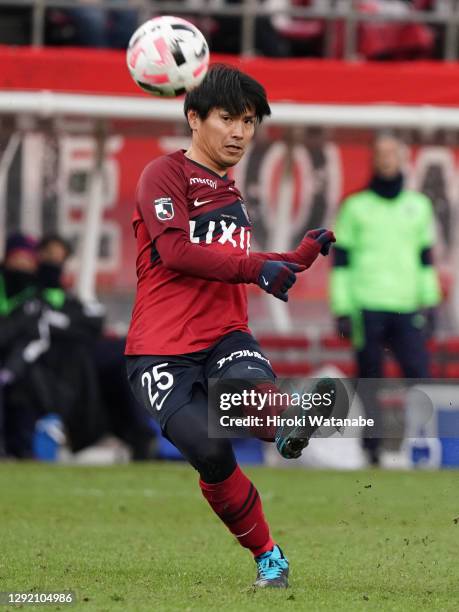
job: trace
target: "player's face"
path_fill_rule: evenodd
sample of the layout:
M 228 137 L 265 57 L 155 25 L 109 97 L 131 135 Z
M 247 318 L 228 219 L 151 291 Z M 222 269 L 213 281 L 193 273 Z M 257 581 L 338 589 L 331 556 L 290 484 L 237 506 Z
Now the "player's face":
M 204 120 L 200 119 L 195 111 L 190 111 L 188 115 L 189 124 L 193 132 L 192 144 L 189 151 L 195 160 L 200 162 L 219 173 L 224 174 L 228 168 L 234 166 L 242 157 L 254 135 L 256 119 L 254 112 L 249 110 L 239 116 L 230 115 L 224 108 L 214 108 Z
M 374 148 L 374 168 L 376 173 L 384 178 L 389 179 L 393 178 L 398 175 L 401 169 L 402 162 L 401 147 L 399 142 L 395 138 L 389 137 L 384 137 L 377 141 Z

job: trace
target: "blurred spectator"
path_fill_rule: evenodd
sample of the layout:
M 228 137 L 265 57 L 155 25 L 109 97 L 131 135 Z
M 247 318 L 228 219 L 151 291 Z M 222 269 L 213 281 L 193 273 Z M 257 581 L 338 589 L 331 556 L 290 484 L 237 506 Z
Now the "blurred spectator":
M 54 398 L 54 412 L 58 413 L 64 421 L 70 447 L 75 452 L 95 443 L 107 432 L 107 417 L 101 398 L 99 384 L 93 360 L 92 353 L 97 338 L 101 335 L 104 317 L 104 312 L 100 305 L 87 307 L 62 287 L 62 275 L 65 263 L 71 252 L 69 245 L 60 236 L 50 235 L 42 240 L 38 247 L 38 262 L 37 277 L 40 298 L 43 305 L 43 316 L 49 324 L 50 345 L 40 361 L 53 379 L 50 386 L 55 389 Z
M 284 10 L 289 7 L 295 8 L 324 9 L 328 8 L 328 1 L 324 4 L 323 0 L 277 0 L 281 4 L 275 15 L 271 18 L 274 29 L 290 45 L 291 55 L 296 56 L 315 56 L 319 57 L 324 55 L 325 37 L 326 23 L 324 19 L 309 19 L 291 16 Z
M 255 52 L 270 57 L 307 56 L 326 57 L 327 53 L 336 58 L 344 57 L 346 27 L 344 21 L 329 20 L 330 41 L 327 41 L 327 19 L 319 17 L 306 18 L 291 16 L 288 11 L 291 7 L 320 11 L 335 17 L 338 9 L 344 16 L 352 4 L 351 0 L 299 0 L 261 0 L 264 6 L 272 11 L 270 15 L 255 17 Z M 355 10 L 368 16 L 387 15 L 393 19 L 387 20 L 372 20 L 359 22 L 356 34 L 356 54 L 363 59 L 413 59 L 437 56 L 441 58 L 440 33 L 438 26 L 410 21 L 410 15 L 416 12 L 439 11 L 441 0 L 358 0 L 353 2 Z M 241 51 L 242 21 L 241 16 L 206 17 L 206 5 L 203 0 L 189 0 L 185 3 L 195 15 L 191 19 L 210 38 L 212 51 L 237 54 Z M 241 0 L 214 0 L 217 6 L 224 4 L 242 4 Z M 399 22 L 392 17 L 401 17 Z
M 13 45 L 29 45 L 31 41 L 32 12 L 30 7 L 24 6 L 20 7 L 6 6 L 0 6 L 0 44 Z
M 63 289 L 62 279 L 64 265 L 71 252 L 69 245 L 59 235 L 49 235 L 41 241 L 38 249 L 39 265 L 37 274 L 43 300 L 67 318 L 67 326 L 54 332 L 52 348 L 46 359 L 47 364 L 58 374 L 60 379 L 72 383 L 75 395 L 73 407 L 66 411 L 65 422 L 70 434 L 73 450 L 78 450 L 94 442 L 105 433 L 110 432 L 130 446 L 134 459 L 151 459 L 154 451 L 154 433 L 143 411 L 139 409 L 128 386 L 124 360 L 124 339 L 107 337 L 102 334 L 104 310 L 100 304 L 85 304 Z M 69 353 L 72 357 L 66 366 L 66 357 Z
M 359 0 L 353 4 L 357 11 L 370 16 L 377 15 L 400 16 L 403 20 L 378 21 L 374 20 L 360 22 L 357 27 L 356 38 L 356 54 L 363 59 L 410 59 L 441 56 L 441 49 L 438 45 L 444 26 L 410 22 L 409 17 L 415 11 L 441 11 L 440 0 Z M 274 11 L 268 16 L 258 15 L 255 19 L 255 52 L 270 57 L 309 56 L 324 57 L 328 51 L 333 57 L 342 58 L 344 54 L 346 26 L 343 20 L 330 22 L 330 43 L 326 42 L 326 20 L 319 18 L 303 18 L 290 16 L 286 10 L 290 7 L 301 7 L 329 11 L 333 16 L 340 7 L 345 15 L 351 0 L 339 0 L 336 5 L 327 0 L 260 0 Z M 102 3 L 98 0 L 76 0 L 72 8 L 47 8 L 45 23 L 45 43 L 51 45 L 69 45 L 100 48 L 126 48 L 130 37 L 138 26 L 139 14 L 137 7 L 120 8 L 118 0 Z M 241 51 L 242 16 L 209 16 L 209 9 L 214 4 L 237 4 L 242 8 L 242 0 L 215 0 L 209 4 L 203 0 L 188 0 L 182 4 L 190 13 L 183 13 L 184 17 L 194 22 L 204 33 L 210 42 L 212 51 L 237 54 Z M 32 27 L 32 11 L 30 7 L 1 6 L 0 11 L 0 44 L 30 44 Z M 161 1 L 154 8 L 161 11 Z
M 117 8 L 117 0 L 112 0 L 109 8 L 97 0 L 77 0 L 73 8 L 50 8 L 46 9 L 44 40 L 48 45 L 68 45 L 101 48 L 108 48 L 125 49 L 132 34 L 138 26 L 138 12 L 137 8 L 127 9 Z M 21 45 L 30 45 L 32 38 L 32 7 L 0 6 L 0 44 Z
M 341 206 L 336 223 L 337 244 L 334 253 L 334 266 L 331 277 L 331 310 L 337 318 L 338 333 L 343 337 L 352 337 L 359 379 L 377 379 L 383 376 L 384 351 L 390 347 L 406 378 L 429 378 L 429 358 L 425 341 L 434 329 L 434 309 L 440 300 L 439 284 L 432 260 L 432 249 L 434 242 L 434 223 L 432 205 L 426 195 L 403 189 L 401 142 L 388 133 L 376 138 L 373 153 L 373 175 L 367 188 L 347 198 Z M 377 399 L 377 385 L 375 380 L 359 381 L 359 392 L 368 418 L 375 419 L 375 427 L 366 429 L 364 443 L 371 463 L 378 463 L 382 434 L 381 417 Z
M 255 53 L 269 57 L 288 57 L 290 54 L 290 46 L 288 41 L 280 34 L 275 29 L 272 24 L 271 17 L 259 16 L 255 18 Z M 218 27 L 211 41 L 211 48 L 213 52 L 237 54 L 241 52 L 242 23 L 242 19 L 238 16 L 223 16 L 218 18 Z M 225 4 L 242 4 L 241 0 L 226 0 Z M 266 3 L 276 3 L 280 0 L 266 0 Z
M 33 365 L 35 355 L 41 348 L 38 342 L 40 336 L 38 326 L 40 311 L 39 301 L 35 299 L 37 294 L 36 281 L 37 258 L 36 243 L 32 238 L 21 234 L 13 234 L 7 240 L 4 262 L 0 269 L 0 392 L 2 396 L 2 410 L 0 415 L 1 453 L 26 458 L 32 456 L 32 440 L 35 422 L 39 415 L 46 411 L 40 398 L 34 397 L 37 386 L 41 385 L 42 378 L 40 370 Z M 22 384 L 27 370 L 29 368 L 27 384 Z
M 71 253 L 71 247 L 63 238 L 55 234 L 44 237 L 37 246 L 38 256 L 37 281 L 40 291 L 40 297 L 55 310 L 59 310 L 66 316 L 61 319 L 67 323 L 61 326 L 62 332 L 56 331 L 56 337 L 60 339 L 60 334 L 67 339 L 77 339 L 84 340 L 90 343 L 94 342 L 102 332 L 105 310 L 99 303 L 86 305 L 64 288 L 63 281 L 64 266 Z
M 356 3 L 358 12 L 369 15 L 385 15 L 393 17 L 404 17 L 400 22 L 392 20 L 388 21 L 361 21 L 357 28 L 357 43 L 356 50 L 359 57 L 364 59 L 385 60 L 391 59 L 396 60 L 425 58 L 434 56 L 435 36 L 433 28 L 426 24 L 410 22 L 409 18 L 410 12 L 415 11 L 417 7 L 412 2 L 403 0 L 360 0 Z M 340 58 L 344 57 L 344 37 L 345 27 L 343 22 L 336 22 L 334 33 L 334 45 L 333 56 Z
M 431 57 L 434 51 L 435 37 L 434 29 L 429 25 L 409 22 L 410 12 L 416 10 L 426 10 L 430 7 L 422 0 L 415 2 L 400 0 L 360 0 L 353 5 L 357 11 L 367 15 L 383 15 L 403 17 L 403 21 L 360 21 L 357 27 L 356 40 L 356 52 L 359 57 L 366 59 L 403 59 Z M 328 0 L 276 0 L 282 3 L 272 21 L 276 32 L 289 42 L 292 56 L 325 56 L 326 21 L 320 18 L 314 19 L 289 16 L 285 10 L 286 6 L 323 10 L 331 10 Z M 345 36 L 346 30 L 344 21 L 337 21 L 330 24 L 332 44 L 331 52 L 333 57 L 344 58 Z M 347 0 L 340 0 L 336 8 L 348 9 L 350 4 Z
M 60 271 L 69 251 L 63 240 L 43 241 L 38 248 L 33 239 L 16 233 L 7 240 L 5 260 L 0 277 L 0 382 L 2 389 L 4 425 L 4 449 L 6 454 L 19 458 L 32 458 L 35 424 L 38 418 L 49 413 L 58 413 L 64 421 L 71 450 L 79 450 L 94 443 L 105 431 L 105 423 L 96 375 L 88 357 L 88 348 L 100 331 L 101 320 L 84 314 L 78 301 L 67 296 L 60 287 Z
M 129 39 L 138 26 L 138 9 L 116 9 L 117 0 L 112 0 L 110 9 L 104 8 L 95 0 L 80 0 L 75 8 L 55 9 L 49 9 L 47 16 L 47 38 L 49 44 L 66 44 L 86 47 L 124 49 L 128 46 Z

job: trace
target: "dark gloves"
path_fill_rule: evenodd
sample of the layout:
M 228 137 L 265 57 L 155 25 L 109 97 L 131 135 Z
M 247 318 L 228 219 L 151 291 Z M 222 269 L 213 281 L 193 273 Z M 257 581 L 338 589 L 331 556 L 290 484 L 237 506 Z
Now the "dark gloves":
M 266 261 L 263 265 L 258 280 L 258 285 L 264 290 L 285 302 L 289 301 L 287 293 L 296 281 L 296 273 L 303 271 L 306 267 L 298 264 L 279 261 Z
M 309 230 L 304 237 L 310 238 L 317 242 L 321 245 L 320 253 L 324 256 L 328 255 L 331 247 L 331 244 L 337 241 L 333 232 L 324 228 Z
M 339 336 L 344 339 L 350 339 L 352 335 L 352 320 L 350 316 L 341 316 L 336 319 L 336 329 Z

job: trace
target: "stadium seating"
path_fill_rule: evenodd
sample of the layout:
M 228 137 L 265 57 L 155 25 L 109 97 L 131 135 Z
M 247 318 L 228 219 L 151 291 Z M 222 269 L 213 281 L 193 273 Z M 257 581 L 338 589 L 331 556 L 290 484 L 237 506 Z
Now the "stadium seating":
M 345 377 L 352 377 L 356 375 L 356 371 L 350 341 L 333 334 L 324 334 L 314 341 L 304 336 L 280 334 L 262 334 L 257 336 L 261 345 L 270 359 L 273 366 L 278 375 L 282 377 L 297 377 L 308 376 L 316 369 L 326 366 L 332 366 L 340 370 Z M 446 339 L 431 339 L 427 344 L 431 357 L 431 374 L 433 378 L 459 378 L 459 337 L 450 337 Z M 384 367 L 384 373 L 387 378 L 395 378 L 402 377 L 402 373 L 396 361 L 391 358 L 387 358 Z

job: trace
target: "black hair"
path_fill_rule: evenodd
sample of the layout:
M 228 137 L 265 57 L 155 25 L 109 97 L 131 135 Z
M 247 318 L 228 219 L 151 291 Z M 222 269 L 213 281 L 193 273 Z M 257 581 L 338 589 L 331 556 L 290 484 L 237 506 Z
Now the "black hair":
M 224 108 L 231 116 L 239 116 L 251 109 L 255 112 L 257 123 L 261 123 L 263 117 L 272 114 L 268 103 L 265 89 L 258 81 L 234 67 L 223 64 L 216 64 L 211 66 L 203 81 L 198 86 L 187 93 L 184 103 L 184 111 L 186 118 L 189 110 L 195 110 L 203 121 L 213 108 Z
M 48 234 L 41 239 L 38 245 L 38 251 L 42 251 L 52 243 L 58 242 L 66 251 L 66 259 L 73 254 L 73 249 L 68 241 L 58 234 Z

